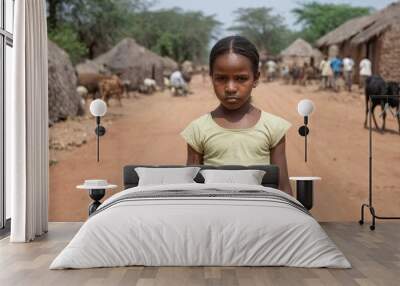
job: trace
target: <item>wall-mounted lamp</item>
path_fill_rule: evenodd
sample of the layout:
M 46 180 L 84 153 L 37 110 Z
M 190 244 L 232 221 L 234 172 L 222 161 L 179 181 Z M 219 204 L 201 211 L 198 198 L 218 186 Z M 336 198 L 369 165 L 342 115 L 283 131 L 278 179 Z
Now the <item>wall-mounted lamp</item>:
M 314 109 L 314 105 L 312 101 L 308 99 L 302 99 L 298 104 L 298 108 L 297 106 L 298 112 L 299 114 L 304 117 L 304 125 L 299 128 L 298 131 L 301 136 L 305 137 L 305 162 L 307 162 L 307 136 L 309 133 L 309 128 L 307 127 L 308 123 L 308 116 L 312 113 Z
M 107 107 L 106 103 L 102 100 L 101 99 L 97 99 L 93 101 L 92 101 L 90 105 L 90 111 L 92 115 L 96 117 L 96 125 L 95 133 L 97 137 L 97 162 L 99 162 L 99 137 L 104 135 L 106 131 L 105 127 L 101 126 L 100 123 L 100 117 L 104 116 L 107 111 Z

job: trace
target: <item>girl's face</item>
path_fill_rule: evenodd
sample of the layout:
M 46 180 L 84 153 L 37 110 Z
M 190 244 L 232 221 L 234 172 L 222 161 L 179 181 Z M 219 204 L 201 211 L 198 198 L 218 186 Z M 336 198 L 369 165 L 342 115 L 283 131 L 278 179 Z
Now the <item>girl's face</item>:
M 231 111 L 239 108 L 245 104 L 250 98 L 252 89 L 258 84 L 259 72 L 255 75 L 254 75 L 251 62 L 247 57 L 234 53 L 227 53 L 217 57 L 213 66 L 212 81 L 215 93 L 223 106 Z

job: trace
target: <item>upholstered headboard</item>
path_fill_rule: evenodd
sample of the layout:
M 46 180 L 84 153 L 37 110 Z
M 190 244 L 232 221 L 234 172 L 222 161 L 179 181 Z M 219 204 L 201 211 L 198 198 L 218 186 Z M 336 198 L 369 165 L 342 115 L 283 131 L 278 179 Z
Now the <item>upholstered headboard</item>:
M 235 170 L 239 170 L 254 169 L 267 171 L 262 180 L 262 185 L 267 187 L 278 188 L 279 184 L 279 170 L 278 166 L 274 165 L 254 165 L 250 166 L 230 165 L 217 166 L 203 165 L 190 165 L 192 166 L 196 166 L 202 169 L 218 169 Z M 188 167 L 183 165 L 126 165 L 123 170 L 123 175 L 124 189 L 135 187 L 138 185 L 139 177 L 134 169 L 137 167 L 150 167 L 157 168 Z M 204 183 L 204 179 L 200 173 L 198 173 L 194 180 L 198 183 Z

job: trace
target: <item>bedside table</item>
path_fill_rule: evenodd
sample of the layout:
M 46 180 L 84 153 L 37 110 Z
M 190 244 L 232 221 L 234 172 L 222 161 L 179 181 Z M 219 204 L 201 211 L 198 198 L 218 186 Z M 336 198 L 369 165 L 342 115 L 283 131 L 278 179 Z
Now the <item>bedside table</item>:
M 301 202 L 304 206 L 306 208 L 309 210 L 313 207 L 313 182 L 317 180 L 321 180 L 321 178 L 319 177 L 290 177 L 290 180 L 295 181 L 296 181 L 296 196 L 297 200 Z
M 103 198 L 107 189 L 112 189 L 117 187 L 117 185 L 110 184 L 105 180 L 85 180 L 84 184 L 83 185 L 79 185 L 75 188 L 80 189 L 84 189 L 89 190 L 89 195 L 90 197 L 93 201 L 89 206 L 88 210 L 89 216 L 94 212 L 96 211 L 96 210 L 101 204 L 100 200 Z

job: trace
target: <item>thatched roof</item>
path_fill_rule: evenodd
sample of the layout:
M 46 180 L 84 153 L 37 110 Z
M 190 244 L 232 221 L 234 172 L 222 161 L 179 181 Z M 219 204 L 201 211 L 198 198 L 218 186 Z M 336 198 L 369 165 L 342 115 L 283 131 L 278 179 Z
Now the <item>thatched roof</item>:
M 374 20 L 373 24 L 369 26 L 358 34 L 352 39 L 351 43 L 356 45 L 361 44 L 382 33 L 387 29 L 394 23 L 400 24 L 400 2 L 396 2 L 391 4 L 384 9 L 375 13 L 373 16 Z
M 336 44 L 338 44 L 351 38 L 370 25 L 374 22 L 374 17 L 368 16 L 362 16 L 348 21 L 343 24 L 334 30 L 325 35 L 316 41 L 316 47 L 330 46 Z
M 87 59 L 86 58 L 85 62 L 78 64 L 75 67 L 78 74 L 103 74 L 108 72 L 106 68 L 105 68 L 103 64 L 100 64 L 91 60 Z
M 76 90 L 77 79 L 72 64 L 68 55 L 65 51 L 49 40 L 48 43 L 48 99 L 49 115 L 49 123 L 52 124 L 57 121 L 65 119 L 70 116 L 77 116 L 83 110 L 80 110 L 80 103 L 81 99 Z
M 293 42 L 290 46 L 283 50 L 280 54 L 283 57 L 293 56 L 302 57 L 310 57 L 314 56 L 314 54 L 313 47 L 306 41 L 300 38 L 299 38 Z
M 337 28 L 317 40 L 316 45 L 319 48 L 341 43 L 348 40 L 351 40 L 351 44 L 355 44 L 357 45 L 367 41 L 373 37 L 381 33 L 389 27 L 393 22 L 400 22 L 400 2 L 396 2 L 391 4 L 387 7 L 370 15 L 360 17 L 349 20 Z
M 162 60 L 163 60 L 164 68 L 164 74 L 165 76 L 169 76 L 173 72 L 178 69 L 178 64 L 172 59 L 168 57 L 163 57 Z
M 125 38 L 110 50 L 94 59 L 95 62 L 99 64 L 104 64 L 112 73 L 116 73 L 120 75 L 122 79 L 130 81 L 131 88 L 136 89 L 141 84 L 145 78 L 151 78 L 154 70 L 156 83 L 162 86 L 163 82 L 163 73 L 164 65 L 162 57 L 161 57 L 136 43 L 135 39 L 129 38 Z

